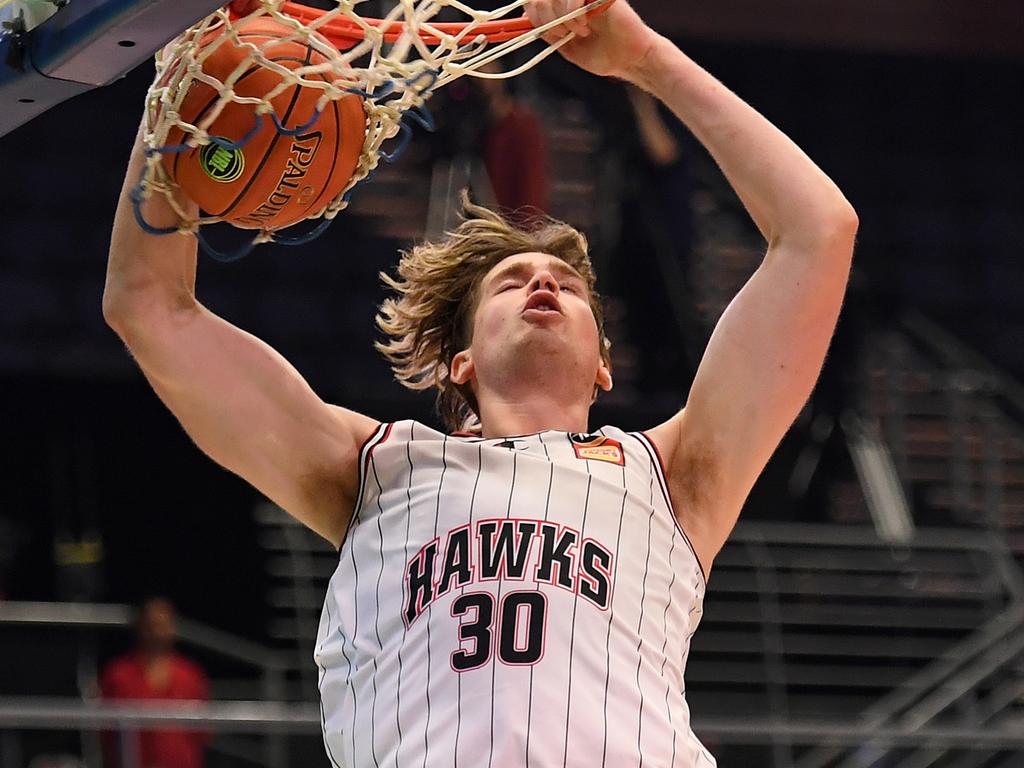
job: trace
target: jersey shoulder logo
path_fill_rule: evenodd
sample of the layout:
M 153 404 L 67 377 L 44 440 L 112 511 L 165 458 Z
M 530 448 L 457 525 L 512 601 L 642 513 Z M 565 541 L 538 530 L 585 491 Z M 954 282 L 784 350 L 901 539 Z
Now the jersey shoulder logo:
M 610 437 L 598 435 L 590 435 L 582 433 L 569 433 L 569 438 L 572 444 L 577 458 L 583 460 L 593 460 L 611 463 L 621 466 L 625 465 L 625 454 L 620 442 Z

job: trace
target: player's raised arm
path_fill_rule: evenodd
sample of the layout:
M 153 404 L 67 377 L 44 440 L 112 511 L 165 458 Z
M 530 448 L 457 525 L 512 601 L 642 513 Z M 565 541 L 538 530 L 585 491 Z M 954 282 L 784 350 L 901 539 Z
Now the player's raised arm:
M 199 447 L 214 460 L 241 477 L 336 546 L 346 530 L 356 493 L 359 448 L 377 425 L 373 419 L 324 403 L 290 364 L 265 343 L 216 316 L 198 302 L 194 292 L 197 250 L 195 237 L 178 235 L 155 236 L 145 233 L 135 221 L 129 192 L 139 179 L 144 161 L 141 142 L 136 141 L 115 217 L 103 303 L 104 316 L 131 351 L 151 385 Z M 146 220 L 158 227 L 174 225 L 178 218 L 162 195 L 156 194 L 144 206 Z
M 574 30 L 581 36 L 561 50 L 570 60 L 596 73 L 619 76 L 653 93 L 675 112 L 713 156 L 769 244 L 763 263 L 725 311 L 712 336 L 693 383 L 685 409 L 650 433 L 664 455 L 676 509 L 706 569 L 724 543 L 752 486 L 805 403 L 817 380 L 845 293 L 858 221 L 856 214 L 835 184 L 785 135 L 672 44 L 646 26 L 624 0 L 619 0 L 607 13 L 592 18 L 584 28 Z M 536 0 L 533 14 L 553 13 L 553 0 Z

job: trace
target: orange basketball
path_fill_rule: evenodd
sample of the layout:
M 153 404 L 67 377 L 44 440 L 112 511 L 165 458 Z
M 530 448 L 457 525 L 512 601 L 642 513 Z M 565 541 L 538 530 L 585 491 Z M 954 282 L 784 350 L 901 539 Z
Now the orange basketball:
M 215 143 L 163 155 L 163 163 L 171 178 L 206 212 L 244 228 L 275 230 L 297 222 L 318 210 L 340 194 L 355 171 L 365 137 L 366 119 L 361 96 L 351 95 L 329 103 L 314 124 L 294 136 L 279 132 L 270 115 L 263 115 L 261 129 L 240 149 L 227 149 Z M 290 69 L 323 63 L 327 58 L 303 41 L 281 40 L 293 30 L 271 19 L 259 18 L 238 23 L 240 41 L 261 46 L 265 58 Z M 278 120 L 289 132 L 309 123 L 314 116 L 320 89 L 295 85 L 285 89 L 271 101 Z M 229 103 L 209 127 L 208 134 L 235 143 L 244 138 L 256 124 L 254 105 Z M 196 125 L 214 107 L 220 94 L 212 87 L 196 79 L 190 86 L 179 111 L 182 121 Z M 203 63 L 203 71 L 223 83 L 247 56 L 247 50 L 227 39 Z M 236 82 L 233 89 L 238 96 L 262 98 L 281 83 L 281 75 L 255 63 Z M 185 137 L 181 128 L 173 128 L 166 139 L 169 146 L 182 143 Z M 212 31 L 207 46 L 215 38 Z

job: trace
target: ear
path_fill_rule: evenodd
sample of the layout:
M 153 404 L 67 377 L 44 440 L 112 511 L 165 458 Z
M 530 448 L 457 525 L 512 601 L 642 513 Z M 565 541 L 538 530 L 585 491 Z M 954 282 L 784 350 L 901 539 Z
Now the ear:
M 595 384 L 596 383 L 597 387 L 606 392 L 611 391 L 613 387 L 613 382 L 610 370 L 605 361 L 600 361 Z
M 472 378 L 475 372 L 475 368 L 469 349 L 458 352 L 453 358 L 450 368 L 450 379 L 454 384 L 463 385 L 469 382 Z

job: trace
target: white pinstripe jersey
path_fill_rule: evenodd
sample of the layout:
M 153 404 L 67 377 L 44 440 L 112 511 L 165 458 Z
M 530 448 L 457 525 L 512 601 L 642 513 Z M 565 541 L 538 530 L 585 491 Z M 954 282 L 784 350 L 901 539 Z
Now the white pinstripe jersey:
M 673 515 L 659 459 L 647 436 L 606 427 L 589 436 L 553 431 L 519 437 L 487 439 L 445 435 L 416 421 L 382 425 L 361 450 L 359 499 L 325 599 L 314 657 L 319 667 L 325 747 L 335 768 L 531 767 L 582 766 L 685 768 L 716 765 L 691 730 L 682 677 L 691 639 L 701 616 L 705 581 L 695 554 Z

